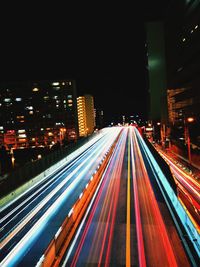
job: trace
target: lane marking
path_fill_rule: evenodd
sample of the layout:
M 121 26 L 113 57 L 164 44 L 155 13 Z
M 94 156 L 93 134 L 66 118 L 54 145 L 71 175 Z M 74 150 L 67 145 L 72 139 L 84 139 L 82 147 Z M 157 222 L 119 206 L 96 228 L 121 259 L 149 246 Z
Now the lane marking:
M 126 267 L 130 267 L 131 265 L 131 260 L 130 239 L 130 137 L 128 134 L 128 166 L 127 189 L 127 213 L 126 230 Z

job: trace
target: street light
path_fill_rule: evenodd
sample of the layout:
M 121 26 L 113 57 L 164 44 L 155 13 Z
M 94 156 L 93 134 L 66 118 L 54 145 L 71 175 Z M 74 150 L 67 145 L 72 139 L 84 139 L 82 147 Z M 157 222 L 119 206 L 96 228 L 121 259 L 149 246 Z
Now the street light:
M 188 124 L 193 122 L 194 120 L 194 118 L 193 117 L 189 117 L 185 119 L 185 124 L 184 122 L 185 130 L 185 142 L 187 143 L 188 151 L 188 158 L 190 165 L 191 163 L 191 152 L 190 139 L 189 126 Z

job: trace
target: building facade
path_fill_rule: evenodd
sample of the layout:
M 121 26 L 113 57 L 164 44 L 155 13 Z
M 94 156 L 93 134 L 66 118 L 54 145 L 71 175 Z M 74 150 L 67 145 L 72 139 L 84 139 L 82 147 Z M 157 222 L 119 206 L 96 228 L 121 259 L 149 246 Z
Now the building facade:
M 167 86 L 166 85 L 166 74 L 165 49 L 164 30 L 164 26 L 162 21 L 154 21 L 146 23 L 146 35 L 147 51 L 148 63 L 149 85 L 150 104 L 149 117 L 148 115 L 150 121 L 161 121 L 167 125 L 167 103 L 166 90 Z
M 75 141 L 78 137 L 78 125 L 76 95 L 76 84 L 74 80 L 62 80 L 50 81 L 44 80 L 46 81 L 23 82 L 1 83 L 0 88 L 0 125 L 1 143 L 8 148 L 36 147 L 39 146 L 51 146 L 57 142 L 68 141 Z
M 193 118 L 193 122 L 189 125 L 192 142 L 200 144 L 200 67 L 200 2 L 195 0 L 189 1 L 172 1 L 169 11 L 165 19 L 165 34 L 166 52 L 167 74 L 168 104 L 170 117 L 169 119 L 171 128 L 174 133 L 174 136 L 178 136 L 179 138 L 184 139 L 185 123 L 186 125 L 187 118 Z
M 95 116 L 94 103 L 94 99 L 92 95 L 86 94 L 83 96 L 79 96 L 77 99 L 78 118 L 79 132 L 79 136 L 82 137 L 86 136 L 89 134 L 93 133 L 95 126 Z

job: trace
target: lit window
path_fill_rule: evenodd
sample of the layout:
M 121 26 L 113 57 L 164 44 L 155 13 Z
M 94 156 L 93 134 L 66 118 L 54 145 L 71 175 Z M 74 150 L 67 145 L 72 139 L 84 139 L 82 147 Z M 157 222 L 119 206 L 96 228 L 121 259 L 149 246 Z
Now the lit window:
M 24 119 L 24 116 L 20 115 L 16 116 L 17 119 Z
M 15 100 L 18 102 L 22 101 L 22 98 L 16 98 Z
M 19 138 L 26 138 L 26 134 L 19 134 L 19 136 L 18 134 Z
M 35 88 L 32 89 L 33 92 L 35 92 L 39 91 L 39 89 L 35 87 Z
M 27 110 L 33 110 L 33 106 L 28 106 L 24 108 Z
M 181 40 L 184 42 L 187 40 L 184 38 Z
M 11 102 L 11 99 L 10 98 L 6 98 L 5 97 L 4 102 Z
M 198 27 L 198 25 L 196 25 L 195 28 L 196 30 Z
M 34 111 L 29 111 L 29 115 L 30 113 L 32 116 L 33 112 Z
M 68 95 L 67 98 L 70 99 L 72 98 L 72 95 Z
M 54 86 L 58 86 L 59 84 L 59 82 L 53 82 L 52 85 Z

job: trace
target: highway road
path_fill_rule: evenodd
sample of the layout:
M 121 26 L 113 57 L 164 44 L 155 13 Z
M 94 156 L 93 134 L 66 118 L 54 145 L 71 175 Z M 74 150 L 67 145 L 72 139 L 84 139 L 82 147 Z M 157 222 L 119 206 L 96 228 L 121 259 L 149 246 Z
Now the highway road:
M 83 221 L 73 241 L 67 250 L 63 258 L 61 266 L 151 266 L 192 266 L 186 253 L 166 204 L 154 180 L 153 173 L 147 171 L 141 150 L 139 143 L 140 138 L 136 129 L 131 127 L 123 130 L 123 132 L 107 167 L 97 194 Z
M 155 174 L 151 168 L 142 144 L 142 138 L 137 129 L 132 126 L 127 127 L 111 127 L 107 128 L 91 141 L 83 152 L 73 160 L 26 192 L 22 196 L 3 208 L 1 218 L 0 246 L 1 250 L 0 261 L 0 266 L 38 266 L 46 266 L 40 261 L 50 242 L 56 235 L 66 217 L 70 216 L 73 211 L 72 207 L 87 186 L 94 174 L 98 172 L 99 167 L 108 154 L 111 148 L 115 145 L 110 156 L 91 201 L 59 265 L 60 266 L 149 266 L 155 267 L 166 266 L 191 266 L 191 260 L 185 248 L 168 207 L 155 179 Z
M 0 266 L 35 266 L 51 240 L 55 235 L 61 224 L 70 211 L 73 205 L 80 195 L 93 174 L 95 173 L 99 165 L 108 152 L 113 143 L 121 130 L 120 128 L 105 130 L 89 143 L 87 149 L 83 153 L 70 163 L 54 174 L 47 177 L 47 178 L 32 189 L 25 193 L 15 201 L 9 205 L 5 206 L 1 212 L 1 230 L 0 235 L 1 241 L 0 246 L 1 250 L 0 261 Z

